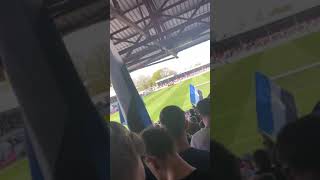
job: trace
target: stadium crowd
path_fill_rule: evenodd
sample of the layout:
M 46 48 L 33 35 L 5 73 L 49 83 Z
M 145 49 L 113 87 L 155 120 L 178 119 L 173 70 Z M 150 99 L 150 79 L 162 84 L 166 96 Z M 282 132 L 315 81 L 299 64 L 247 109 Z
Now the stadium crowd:
M 159 123 L 144 130 L 139 134 L 131 132 L 119 123 L 111 122 L 110 126 L 111 142 L 111 178 L 114 180 L 124 180 L 128 179 L 137 180 L 176 180 L 213 179 L 244 180 L 316 180 L 320 179 L 320 143 L 317 138 L 320 138 L 320 102 L 316 105 L 311 113 L 287 124 L 280 132 L 274 141 L 266 135 L 261 134 L 264 146 L 260 149 L 255 150 L 252 154 L 247 154 L 242 157 L 238 157 L 230 151 L 223 145 L 213 139 L 210 140 L 210 113 L 211 109 L 210 100 L 210 96 L 198 102 L 197 106 L 193 109 L 185 112 L 176 106 L 167 106 L 160 111 Z
M 128 131 L 125 127 L 118 123 L 114 122 L 110 122 L 111 148 L 111 180 L 150 180 L 154 179 L 161 180 L 202 180 L 211 179 L 210 168 L 211 168 L 210 157 L 210 121 L 211 123 L 210 112 L 211 106 L 209 97 L 198 102 L 197 106 L 187 113 L 177 106 L 167 106 L 160 111 L 159 123 L 144 130 L 139 134 Z M 125 166 L 127 168 L 121 168 Z
M 195 68 L 191 70 L 180 73 L 164 79 L 160 80 L 156 82 L 157 86 L 157 89 L 173 85 L 177 83 L 183 81 L 181 80 L 189 79 L 189 78 L 198 74 L 209 70 L 210 68 L 210 64 L 206 64 Z
M 4 112 L 3 111 L 0 115 L 0 169 L 15 161 L 15 160 L 21 156 L 24 156 L 25 152 L 24 151 L 24 139 L 23 135 L 21 137 L 21 131 L 22 133 L 23 134 L 23 126 L 22 115 L 19 109 L 17 108 Z
M 249 52 L 255 51 L 268 45 L 272 45 L 274 43 L 293 36 L 297 34 L 302 34 L 319 29 L 320 25 L 320 18 L 317 11 L 317 14 L 313 14 L 315 13 L 305 15 L 305 14 L 298 15 L 284 19 L 269 25 L 264 25 L 266 26 L 229 38 L 225 39 L 215 43 L 213 50 L 212 56 L 215 63 L 224 63 L 228 62 L 231 58 L 240 56 Z

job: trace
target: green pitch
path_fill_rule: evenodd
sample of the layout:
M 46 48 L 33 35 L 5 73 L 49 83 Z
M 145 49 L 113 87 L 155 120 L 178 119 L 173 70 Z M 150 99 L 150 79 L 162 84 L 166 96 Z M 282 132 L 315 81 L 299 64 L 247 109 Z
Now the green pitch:
M 312 64 L 320 61 L 320 53 L 319 49 L 320 33 L 314 33 L 286 43 L 242 59 L 236 62 L 218 68 L 212 73 L 216 78 L 216 84 L 213 88 L 215 89 L 213 101 L 213 137 L 224 144 L 235 153 L 239 155 L 250 152 L 261 146 L 261 140 L 257 131 L 255 101 L 255 83 L 254 74 L 257 70 L 271 77 L 303 66 Z M 319 81 L 320 73 L 320 67 L 318 66 L 275 81 L 277 84 L 291 92 L 295 97 L 300 116 L 310 112 L 315 104 L 320 100 L 320 85 Z
M 157 92 L 151 94 L 143 98 L 152 121 L 156 122 L 158 120 L 161 109 L 169 105 L 176 105 L 180 107 L 184 110 L 188 110 L 192 107 L 190 103 L 189 92 L 189 85 L 192 84 L 194 85 L 203 92 L 203 96 L 205 97 L 209 94 L 210 90 L 210 72 L 206 73 L 192 78 L 170 87 L 161 90 Z M 110 116 L 110 121 L 120 121 L 119 113 L 115 113 Z
M 7 167 L 4 169 L 0 170 L 0 179 L 3 180 L 31 180 L 31 177 L 28 166 L 28 161 L 25 159 L 16 162 L 8 167 Z
M 151 117 L 154 121 L 157 120 L 161 109 L 167 105 L 177 105 L 186 110 L 192 107 L 191 106 L 189 96 L 189 84 L 200 85 L 197 88 L 203 91 L 203 95 L 206 96 L 210 93 L 210 72 L 206 73 L 188 80 L 181 83 L 165 89 L 163 89 L 155 93 L 149 95 L 144 98 L 149 114 L 150 113 Z M 27 160 L 22 160 L 13 164 L 7 168 L 0 170 L 0 180 L 32 180 L 29 172 Z M 118 113 L 110 117 L 114 120 L 118 120 Z

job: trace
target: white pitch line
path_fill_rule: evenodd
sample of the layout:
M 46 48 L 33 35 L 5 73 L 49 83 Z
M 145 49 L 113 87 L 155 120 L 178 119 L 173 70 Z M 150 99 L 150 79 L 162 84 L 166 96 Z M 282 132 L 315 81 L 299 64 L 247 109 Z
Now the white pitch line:
M 209 82 L 211 81 L 207 81 L 207 82 L 196 85 L 194 86 L 196 87 L 201 86 L 207 84 L 211 83 Z
M 292 70 L 288 71 L 285 73 L 284 73 L 271 77 L 271 80 L 276 80 L 287 76 L 301 72 L 306 70 L 312 68 L 319 66 L 320 66 L 320 62 L 316 62 L 318 63 L 315 63 L 308 65 Z

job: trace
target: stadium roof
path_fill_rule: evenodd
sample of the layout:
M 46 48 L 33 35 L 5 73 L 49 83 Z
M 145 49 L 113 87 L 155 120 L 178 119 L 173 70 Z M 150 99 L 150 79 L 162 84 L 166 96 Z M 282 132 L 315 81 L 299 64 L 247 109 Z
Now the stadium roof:
M 43 3 L 44 7 L 48 8 L 49 15 L 54 21 L 58 30 L 63 35 L 65 35 L 97 23 L 107 20 L 109 13 L 109 9 L 106 2 L 102 0 L 44 0 L 42 1 L 34 0 L 29 2 L 33 5 L 38 5 L 37 2 Z M 8 82 L 2 82 L 3 75 L 1 71 L 0 74 L 0 112 L 9 110 L 18 106 L 17 100 Z M 0 71 L 4 70 L 2 70 L 3 67 L 0 56 Z
M 49 15 L 54 21 L 58 30 L 64 35 L 78 30 L 103 21 L 107 20 L 109 13 L 109 9 L 106 2 L 102 0 L 43 0 L 44 6 L 48 9 Z M 31 5 L 35 5 L 38 0 L 34 0 L 29 2 L 34 4 Z M 0 58 L 0 69 L 1 71 L 2 64 Z
M 48 8 L 50 16 L 53 18 L 58 29 L 62 34 L 66 34 L 91 25 L 102 21 L 106 21 L 109 13 L 109 9 L 106 2 L 101 0 L 44 0 L 45 6 Z
M 169 57 L 163 61 L 177 57 L 178 52 L 210 39 L 210 0 L 110 0 L 110 38 L 129 69 L 131 71 L 151 65 L 161 59 Z

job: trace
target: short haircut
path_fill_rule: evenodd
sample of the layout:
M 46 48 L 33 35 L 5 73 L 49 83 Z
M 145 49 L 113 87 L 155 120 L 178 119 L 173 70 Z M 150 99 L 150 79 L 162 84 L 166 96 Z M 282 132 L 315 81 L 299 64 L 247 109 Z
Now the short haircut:
M 165 127 L 168 132 L 173 138 L 177 138 L 181 136 L 185 131 L 185 114 L 183 110 L 177 106 L 166 106 L 160 113 L 160 123 Z
M 313 109 L 312 114 L 316 116 L 320 116 L 320 100 L 315 106 Z
M 210 99 L 208 98 L 206 98 L 198 102 L 196 108 L 202 116 L 210 116 L 211 106 Z
M 173 140 L 166 130 L 163 128 L 154 127 L 150 127 L 142 131 L 141 136 L 144 142 L 146 149 L 146 154 L 151 156 L 155 156 L 156 157 L 164 160 L 169 155 L 170 155 L 174 154 L 175 150 L 174 144 Z
M 255 163 L 261 171 L 262 170 L 266 170 L 272 168 L 271 160 L 269 155 L 268 152 L 262 149 L 259 149 L 255 151 L 253 155 L 253 159 Z
M 110 160 L 111 179 L 114 180 L 130 179 L 138 165 L 138 161 L 140 157 L 140 155 L 144 154 L 144 145 L 142 139 L 136 134 L 128 131 L 125 127 L 118 123 L 114 122 L 110 122 L 110 154 L 111 162 Z
M 320 134 L 320 117 L 315 116 L 311 115 L 307 115 L 294 122 L 287 124 L 280 132 L 277 138 L 277 149 L 280 161 L 290 168 L 296 171 L 316 171 L 320 170 L 320 140 L 319 142 Z

